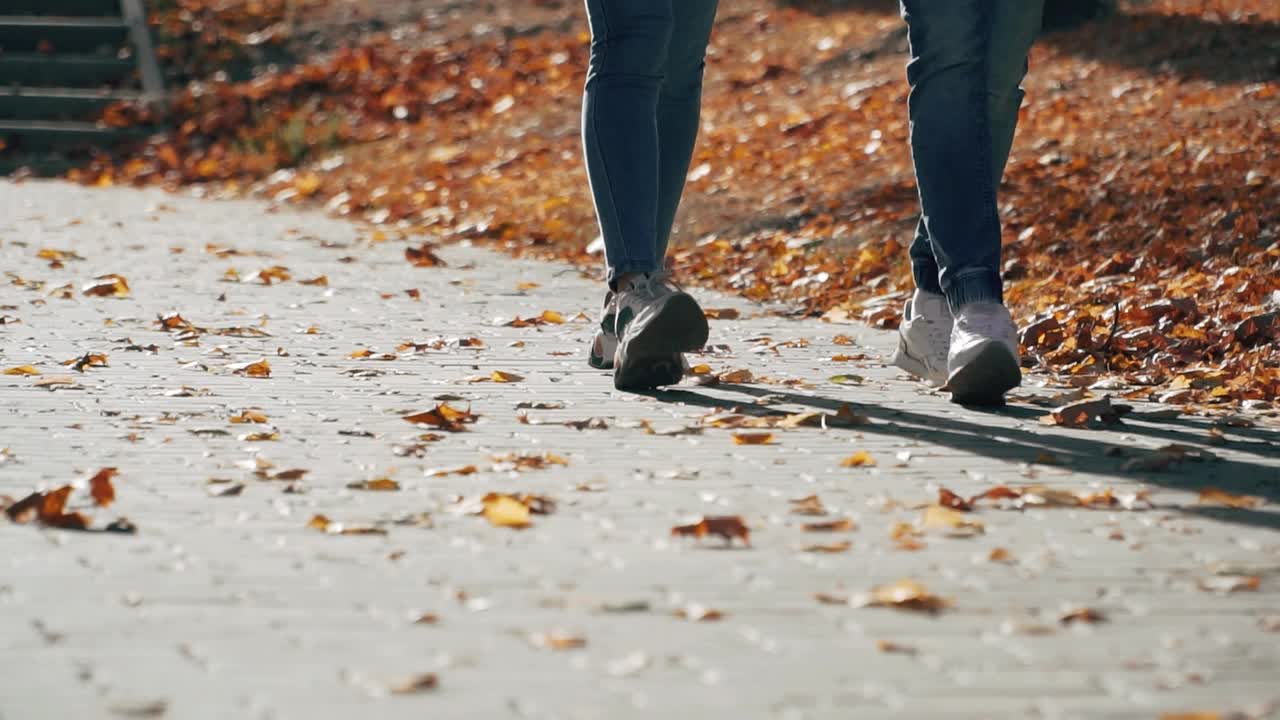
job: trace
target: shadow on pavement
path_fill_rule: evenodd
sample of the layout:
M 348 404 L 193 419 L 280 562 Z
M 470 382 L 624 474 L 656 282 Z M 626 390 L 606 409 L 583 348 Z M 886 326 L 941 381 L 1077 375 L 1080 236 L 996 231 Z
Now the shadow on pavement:
M 1148 450 L 1135 450 L 1132 444 L 1092 439 L 1058 433 L 1045 426 L 1039 433 L 1016 427 L 984 425 L 944 415 L 929 414 L 814 395 L 803 395 L 748 385 L 724 384 L 715 386 L 716 390 L 743 394 L 756 398 L 768 396 L 780 403 L 794 404 L 836 413 L 845 404 L 873 422 L 841 429 L 905 437 L 1013 463 L 1032 463 L 1040 453 L 1051 453 L 1066 469 L 1109 476 L 1178 490 L 1195 491 L 1210 485 L 1232 493 L 1264 497 L 1269 504 L 1280 503 L 1280 467 L 1236 459 L 1221 459 L 1203 462 L 1187 461 L 1164 472 L 1132 471 L 1121 469 L 1127 460 L 1147 454 Z M 677 389 L 644 393 L 659 400 L 759 416 L 779 414 L 778 410 L 765 405 L 749 404 L 688 389 Z M 1280 529 L 1280 514 L 1263 511 L 1195 506 L 1159 508 L 1193 513 L 1225 522 Z M 1145 424 L 1127 423 L 1112 431 L 1151 436 L 1212 452 L 1203 442 L 1203 433 L 1195 435 Z M 1269 459 L 1280 460 L 1280 451 L 1264 443 L 1233 440 L 1231 448 Z M 1025 420 L 1044 411 L 1017 406 L 991 410 L 966 410 Z

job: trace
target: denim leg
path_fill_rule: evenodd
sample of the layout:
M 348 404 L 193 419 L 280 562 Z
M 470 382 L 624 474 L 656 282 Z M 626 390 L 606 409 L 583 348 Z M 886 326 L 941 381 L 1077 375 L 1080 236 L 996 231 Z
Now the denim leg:
M 1040 30 L 1045 0 L 994 0 L 991 37 L 988 49 L 988 116 L 991 129 L 994 179 L 998 188 L 1013 142 L 1020 108 L 1024 95 L 1021 85 L 1028 68 L 1028 54 Z
M 665 258 L 674 221 L 683 191 L 699 129 L 702 85 L 705 55 L 717 9 L 718 0 L 673 0 L 674 26 L 657 111 L 659 138 L 659 181 L 656 252 L 660 262 Z
M 996 0 L 992 17 L 992 28 L 987 55 L 988 59 L 987 116 L 992 139 L 992 162 L 993 182 L 998 190 L 1011 148 L 1023 95 L 1021 84 L 1027 69 L 1027 55 L 1040 30 L 1044 0 Z M 913 276 L 917 287 L 928 292 L 942 294 L 938 268 L 927 226 L 922 217 L 918 224 L 910 249 Z
M 902 13 L 908 27 L 911 55 L 907 68 L 912 152 L 924 223 L 939 270 L 940 285 L 953 311 L 970 302 L 1003 300 L 999 268 L 1001 240 L 997 205 L 991 129 L 987 114 L 988 101 L 987 52 L 992 29 L 993 3 L 987 0 L 901 0 Z
M 613 286 L 621 273 L 654 271 L 662 267 L 656 244 L 657 234 L 659 167 L 658 99 L 673 26 L 672 0 L 585 0 L 591 32 L 590 60 L 583 105 L 583 136 L 585 160 L 598 219 L 605 246 L 609 285 Z

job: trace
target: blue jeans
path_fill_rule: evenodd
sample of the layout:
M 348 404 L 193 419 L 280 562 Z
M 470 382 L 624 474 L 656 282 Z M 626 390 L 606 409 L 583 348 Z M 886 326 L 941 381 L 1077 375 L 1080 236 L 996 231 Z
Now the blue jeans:
M 986 301 L 1003 302 L 1003 288 L 1000 274 L 1001 232 L 996 195 L 1013 140 L 1023 93 L 1019 86 L 1027 71 L 1027 54 L 1040 29 L 1044 0 L 901 0 L 902 15 L 908 26 L 911 56 L 907 66 L 912 153 L 922 212 L 910 253 L 915 283 L 922 290 L 946 295 L 953 312 L 968 303 Z
M 717 0 L 585 0 L 591 32 L 590 61 L 583 106 L 583 138 L 586 164 L 599 225 L 604 240 L 610 287 L 621 274 L 661 270 L 699 129 L 704 58 L 717 8 Z

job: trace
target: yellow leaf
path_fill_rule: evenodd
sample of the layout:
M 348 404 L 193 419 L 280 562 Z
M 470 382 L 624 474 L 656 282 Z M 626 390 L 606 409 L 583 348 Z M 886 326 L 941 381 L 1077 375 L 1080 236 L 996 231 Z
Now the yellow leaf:
M 516 499 L 508 495 L 491 494 L 485 497 L 483 515 L 492 524 L 500 527 L 525 528 L 531 525 L 530 518 L 531 514 L 528 506 Z
M 490 376 L 491 380 L 498 383 L 508 383 L 517 382 L 523 380 L 523 376 L 508 372 L 498 370 L 494 370 Z
M 861 450 L 856 453 L 848 457 L 841 461 L 841 467 L 870 467 L 877 465 L 876 461 L 867 450 Z
M 33 366 L 28 364 L 8 368 L 3 371 L 3 375 L 17 375 L 30 376 L 41 375 L 40 371 Z

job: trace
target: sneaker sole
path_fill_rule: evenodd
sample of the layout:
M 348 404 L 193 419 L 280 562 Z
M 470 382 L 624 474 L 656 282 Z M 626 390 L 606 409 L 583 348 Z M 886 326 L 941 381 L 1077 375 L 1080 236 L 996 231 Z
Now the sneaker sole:
M 947 379 L 944 375 L 937 373 L 931 373 L 923 361 L 909 354 L 900 342 L 891 360 L 892 364 L 935 387 L 943 385 Z
M 619 390 L 646 389 L 679 383 L 685 373 L 682 353 L 701 349 L 709 337 L 709 327 L 701 308 L 689 295 L 673 295 L 652 319 L 635 335 L 626 339 L 619 347 L 614 362 L 614 385 Z
M 1003 405 L 1005 393 L 1021 384 L 1021 372 L 1016 360 L 1006 348 L 996 343 L 991 342 L 974 359 L 951 375 L 943 389 L 952 392 L 951 402 L 964 405 L 995 406 Z

